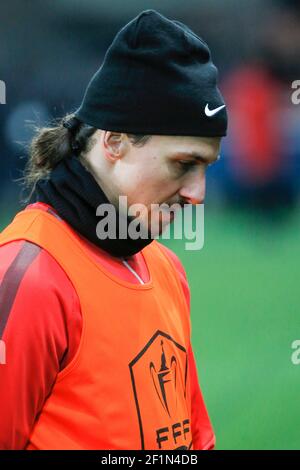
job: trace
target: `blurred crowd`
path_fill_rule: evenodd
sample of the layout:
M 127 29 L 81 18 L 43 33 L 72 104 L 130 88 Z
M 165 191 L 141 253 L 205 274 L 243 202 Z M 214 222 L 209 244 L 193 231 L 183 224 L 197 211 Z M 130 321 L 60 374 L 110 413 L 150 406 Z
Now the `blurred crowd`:
M 230 71 L 223 84 L 230 114 L 230 131 L 224 147 L 224 166 L 220 181 L 227 200 L 230 204 L 242 209 L 247 208 L 262 212 L 269 217 L 285 214 L 289 210 L 297 207 L 300 191 L 300 106 L 293 103 L 291 98 L 293 93 L 292 84 L 300 75 L 300 2 L 278 2 L 277 7 L 257 32 L 259 36 L 258 47 L 253 50 L 252 56 L 244 60 Z
M 0 104 L 0 143 L 1 147 L 0 206 L 1 213 L 9 207 L 18 208 L 20 188 L 15 180 L 21 177 L 26 159 L 26 148 L 33 134 L 34 126 L 46 125 L 50 121 L 76 109 L 80 103 L 86 84 L 102 62 L 106 50 L 115 34 L 123 24 L 144 9 L 153 7 L 170 17 L 185 22 L 209 43 L 215 61 L 219 68 L 219 83 L 228 105 L 229 119 L 229 131 L 222 148 L 222 158 L 208 173 L 208 202 L 213 206 L 227 205 L 238 209 L 258 210 L 268 217 L 294 210 L 300 201 L 300 105 L 292 104 L 292 82 L 300 79 L 300 0 L 235 0 L 191 2 L 187 8 L 182 2 L 167 1 L 159 6 L 152 1 L 135 3 L 130 11 L 117 2 L 119 9 L 108 9 L 109 2 L 89 0 L 80 3 L 63 0 L 32 0 L 28 2 L 13 0 L 1 6 L 0 23 L 0 79 L 6 83 L 6 105 Z

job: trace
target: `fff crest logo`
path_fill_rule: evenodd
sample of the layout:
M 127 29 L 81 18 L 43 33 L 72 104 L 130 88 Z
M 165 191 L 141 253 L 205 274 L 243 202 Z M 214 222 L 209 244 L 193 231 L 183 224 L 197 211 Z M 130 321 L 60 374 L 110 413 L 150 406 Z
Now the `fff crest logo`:
M 158 330 L 148 341 L 129 365 L 132 385 L 137 414 L 137 423 L 139 427 L 141 442 L 141 449 L 176 450 L 191 449 L 192 441 L 189 408 L 189 381 L 187 352 L 185 347 L 165 332 Z
M 164 349 L 164 342 L 162 338 L 160 342 L 161 346 L 161 355 L 160 362 L 155 363 L 151 361 L 149 365 L 151 375 L 153 383 L 157 396 L 163 407 L 167 413 L 170 417 L 176 410 L 176 396 L 177 398 L 176 390 L 177 380 L 178 382 L 177 373 L 177 361 L 176 356 L 172 355 L 169 359 L 169 365 Z M 169 396 L 175 398 L 174 402 L 171 407 Z

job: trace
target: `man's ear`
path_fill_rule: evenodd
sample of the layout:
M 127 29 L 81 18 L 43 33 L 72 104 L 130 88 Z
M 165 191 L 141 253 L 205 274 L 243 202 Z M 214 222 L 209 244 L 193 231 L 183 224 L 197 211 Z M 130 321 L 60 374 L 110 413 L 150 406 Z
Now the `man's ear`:
M 125 134 L 116 132 L 108 131 L 103 131 L 102 141 L 105 157 L 112 162 L 117 160 L 123 157 L 126 151 L 126 138 Z

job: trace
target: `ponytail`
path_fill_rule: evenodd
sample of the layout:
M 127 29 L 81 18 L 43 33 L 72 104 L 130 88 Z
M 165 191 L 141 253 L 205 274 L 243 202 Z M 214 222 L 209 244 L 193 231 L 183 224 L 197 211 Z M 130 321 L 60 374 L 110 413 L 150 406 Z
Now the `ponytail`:
M 35 134 L 29 146 L 29 157 L 24 172 L 24 176 L 21 180 L 26 190 L 30 193 L 24 202 L 28 202 L 35 189 L 37 182 L 42 179 L 46 179 L 50 176 L 51 172 L 61 160 L 73 154 L 79 155 L 87 150 L 87 145 L 90 137 L 97 129 L 79 121 L 76 117 L 71 114 L 57 121 L 50 127 L 35 128 Z

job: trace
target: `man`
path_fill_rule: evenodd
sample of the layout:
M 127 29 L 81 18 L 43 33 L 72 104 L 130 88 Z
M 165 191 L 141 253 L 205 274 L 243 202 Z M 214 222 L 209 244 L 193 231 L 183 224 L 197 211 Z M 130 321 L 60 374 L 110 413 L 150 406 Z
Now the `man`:
M 0 446 L 6 449 L 213 449 L 215 438 L 199 387 L 190 337 L 189 290 L 183 267 L 175 255 L 153 238 L 153 220 L 158 218 L 157 233 L 161 232 L 170 220 L 168 211 L 152 212 L 152 204 L 201 204 L 204 198 L 206 166 L 217 160 L 221 137 L 226 134 L 227 119 L 224 102 L 216 84 L 217 73 L 207 45 L 183 24 L 170 20 L 153 10 L 147 10 L 134 19 L 119 32 L 107 52 L 102 66 L 91 80 L 79 109 L 55 127 L 42 129 L 32 142 L 26 180 L 31 187 L 31 202 L 0 235 L 0 333 L 6 352 L 6 364 L 1 365 L 0 407 L 1 411 Z M 111 206 L 117 210 L 116 233 L 124 222 L 127 236 L 134 218 L 120 208 L 119 198 L 125 196 L 129 207 L 138 203 L 144 206 L 139 222 L 149 237 L 104 237 L 98 223 L 104 220 L 101 208 Z

